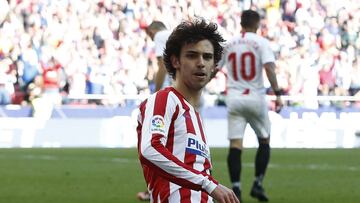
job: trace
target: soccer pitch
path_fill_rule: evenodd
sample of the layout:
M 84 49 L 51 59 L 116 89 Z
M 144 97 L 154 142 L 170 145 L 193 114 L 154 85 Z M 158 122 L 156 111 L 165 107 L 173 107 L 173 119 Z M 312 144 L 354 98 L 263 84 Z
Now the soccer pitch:
M 136 193 L 145 189 L 145 184 L 137 155 L 136 149 L 69 148 L 33 148 L 27 149 L 12 148 L 8 149 L 0 149 L 0 202 L 9 203 L 96 203 L 133 203 L 138 201 L 135 197 Z M 360 149 L 272 149 L 271 159 L 264 185 L 272 203 L 301 203 L 305 202 L 320 203 L 336 203 L 340 202 L 349 203 L 360 202 Z M 249 196 L 249 192 L 253 179 L 255 149 L 245 149 L 243 156 L 243 172 L 242 176 L 243 198 L 246 203 L 258 202 Z M 211 148 L 214 169 L 213 173 L 214 177 L 225 185 L 230 186 L 226 164 L 227 148 Z

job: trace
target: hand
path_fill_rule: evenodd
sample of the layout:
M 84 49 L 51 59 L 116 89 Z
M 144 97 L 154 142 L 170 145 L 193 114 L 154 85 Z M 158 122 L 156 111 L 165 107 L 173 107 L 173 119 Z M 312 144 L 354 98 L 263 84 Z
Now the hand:
M 220 203 L 240 203 L 240 202 L 232 190 L 220 184 L 213 190 L 213 192 L 209 195 L 212 197 Z
M 275 102 L 275 111 L 276 113 L 280 113 L 281 110 L 283 106 L 283 104 L 280 96 L 277 96 Z

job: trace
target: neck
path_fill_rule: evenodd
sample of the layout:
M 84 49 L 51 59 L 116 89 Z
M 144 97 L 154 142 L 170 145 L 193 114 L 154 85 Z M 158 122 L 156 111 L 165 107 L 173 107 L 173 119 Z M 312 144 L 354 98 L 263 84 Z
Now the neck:
M 200 106 L 201 90 L 196 91 L 188 88 L 182 83 L 175 83 L 174 86 L 175 89 L 183 96 L 185 100 L 189 103 L 196 109 Z
M 257 29 L 253 28 L 243 28 L 242 31 L 245 32 L 249 32 L 256 33 L 257 31 Z

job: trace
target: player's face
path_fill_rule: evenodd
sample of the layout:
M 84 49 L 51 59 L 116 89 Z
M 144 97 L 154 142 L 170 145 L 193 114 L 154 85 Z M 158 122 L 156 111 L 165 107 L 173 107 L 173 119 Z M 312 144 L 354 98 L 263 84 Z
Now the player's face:
M 176 80 L 182 81 L 189 90 L 198 91 L 200 90 L 209 82 L 211 74 L 215 67 L 214 62 L 214 50 L 213 46 L 209 40 L 202 40 L 196 43 L 184 45 L 181 50 L 180 57 L 178 61 L 177 58 L 174 66 L 177 70 L 176 76 Z

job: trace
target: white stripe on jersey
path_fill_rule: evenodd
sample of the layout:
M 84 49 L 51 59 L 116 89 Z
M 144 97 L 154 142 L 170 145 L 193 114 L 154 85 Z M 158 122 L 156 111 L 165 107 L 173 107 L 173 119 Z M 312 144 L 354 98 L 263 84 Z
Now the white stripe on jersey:
M 209 194 L 216 187 L 217 183 L 209 174 L 209 169 L 211 168 L 209 147 L 206 144 L 206 138 L 202 131 L 202 124 L 198 114 L 190 104 L 186 102 L 182 96 L 174 88 L 166 88 L 149 97 L 147 101 L 140 108 L 141 115 L 138 121 L 141 128 L 141 132 L 138 131 L 140 160 L 144 170 L 144 175 L 151 193 L 155 199 L 154 201 L 169 199 L 178 199 L 174 202 L 181 202 L 180 199 L 186 198 L 191 198 L 193 202 L 200 202 L 201 198 L 201 190 L 206 190 Z M 192 189 L 191 193 L 186 192 L 181 193 L 179 187 L 172 183 L 165 183 L 168 181 L 174 182 L 184 188 Z M 211 197 L 207 197 L 210 203 Z

